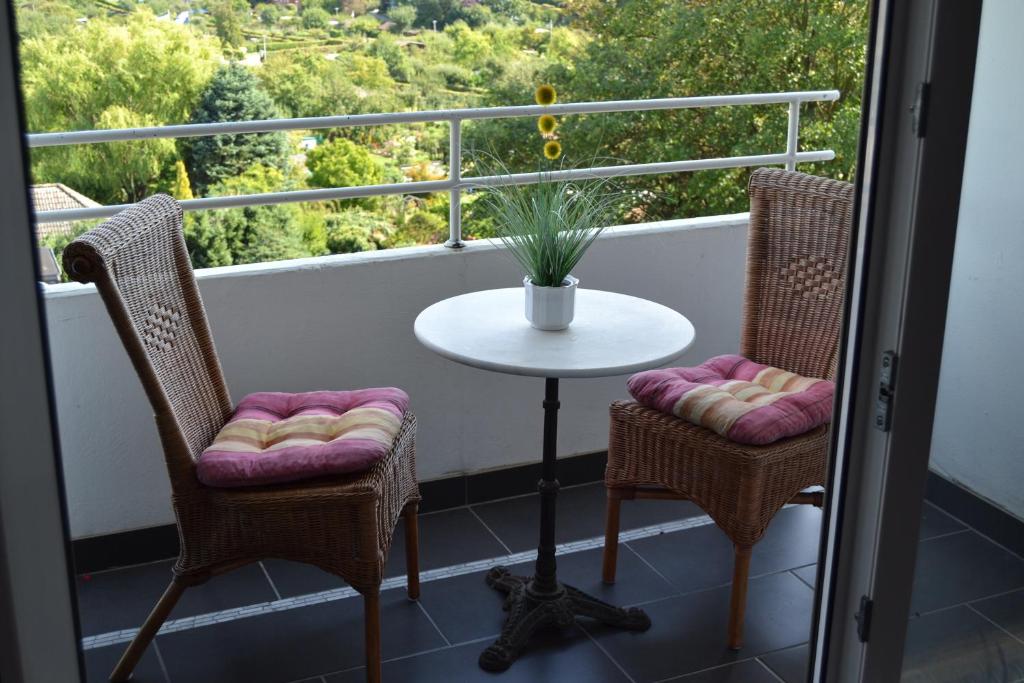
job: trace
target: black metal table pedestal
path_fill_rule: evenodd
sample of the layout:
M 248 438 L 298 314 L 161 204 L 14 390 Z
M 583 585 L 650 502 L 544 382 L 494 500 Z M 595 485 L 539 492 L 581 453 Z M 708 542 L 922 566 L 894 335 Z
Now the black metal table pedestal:
M 506 670 L 522 652 L 532 635 L 538 630 L 546 627 L 567 628 L 573 624 L 576 616 L 590 617 L 610 626 L 639 631 L 646 631 L 651 625 L 649 617 L 640 609 L 615 607 L 574 588 L 560 583 L 556 576 L 555 537 L 556 502 L 559 485 L 556 475 L 557 412 L 559 408 L 557 378 L 546 378 L 542 477 L 538 485 L 541 501 L 540 539 L 534 577 L 515 577 L 504 567 L 493 568 L 485 577 L 488 585 L 506 594 L 505 607 L 508 615 L 500 637 L 480 655 L 479 664 L 482 669 L 495 672 Z

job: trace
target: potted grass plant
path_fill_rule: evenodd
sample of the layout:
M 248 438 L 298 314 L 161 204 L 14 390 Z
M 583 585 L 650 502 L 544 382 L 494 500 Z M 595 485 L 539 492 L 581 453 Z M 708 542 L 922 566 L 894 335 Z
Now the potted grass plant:
M 562 330 L 568 327 L 574 316 L 575 294 L 580 281 L 571 273 L 604 228 L 620 198 L 613 192 L 607 179 L 596 177 L 575 177 L 563 163 L 556 168 L 550 163 L 539 172 L 537 182 L 530 184 L 520 184 L 503 163 L 492 154 L 477 159 L 477 166 L 492 178 L 478 199 L 494 219 L 496 236 L 524 272 L 525 316 L 533 327 L 543 330 Z M 553 135 L 555 126 L 552 115 L 545 114 L 538 120 L 538 127 L 545 139 L 544 154 L 549 163 L 561 159 L 561 145 Z M 537 103 L 550 105 L 554 100 L 554 90 L 548 85 L 537 89 Z

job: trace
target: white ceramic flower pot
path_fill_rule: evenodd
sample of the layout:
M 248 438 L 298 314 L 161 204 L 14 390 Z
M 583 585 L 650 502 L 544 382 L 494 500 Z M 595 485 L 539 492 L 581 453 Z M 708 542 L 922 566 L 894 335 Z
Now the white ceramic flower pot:
M 579 280 L 571 275 L 566 277 L 562 286 L 556 287 L 535 286 L 528 277 L 524 279 L 525 301 L 525 317 L 534 328 L 551 331 L 566 329 L 573 320 L 575 295 Z

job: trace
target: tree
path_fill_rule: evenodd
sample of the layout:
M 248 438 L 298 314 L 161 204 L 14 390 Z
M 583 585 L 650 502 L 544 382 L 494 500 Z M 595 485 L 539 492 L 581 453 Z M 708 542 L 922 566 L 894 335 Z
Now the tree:
M 133 12 L 120 25 L 98 17 L 72 31 L 29 39 L 22 43 L 22 82 L 28 130 L 35 132 L 146 126 L 184 123 L 221 58 L 216 40 L 198 35 L 186 26 L 167 21 L 157 21 L 147 8 Z M 131 201 L 159 187 L 159 180 L 173 165 L 173 142 L 166 139 L 98 145 L 81 145 L 33 150 L 32 171 L 36 182 L 62 182 L 104 204 Z
M 464 17 L 464 6 L 462 0 L 413 0 L 412 4 L 416 7 L 418 25 L 431 28 L 435 20 L 439 26 L 444 26 Z
M 181 200 L 187 200 L 195 198 L 192 191 L 186 168 L 183 161 L 177 160 L 175 163 L 175 180 L 170 194 L 176 199 Z
M 313 8 L 305 9 L 302 14 L 302 23 L 304 28 L 309 29 L 325 29 L 329 26 L 330 17 L 329 13 L 324 9 L 315 7 Z
M 395 24 L 395 27 L 398 32 L 403 32 L 409 29 L 415 24 L 417 16 L 417 11 L 415 6 L 409 5 L 399 5 L 390 10 L 387 15 L 391 21 Z
M 256 134 L 227 134 L 194 138 L 185 143 L 188 171 L 196 188 L 202 195 L 208 186 L 241 173 L 251 166 L 257 164 L 267 167 L 283 169 L 287 162 L 287 137 L 282 133 L 260 133 Z M 225 121 L 245 121 L 277 118 L 279 113 L 269 95 L 260 88 L 259 81 L 244 66 L 233 64 L 221 68 L 215 75 L 206 89 L 197 108 L 190 119 L 190 123 L 207 123 Z
M 300 208 L 294 204 L 235 208 L 200 212 L 185 225 L 186 242 L 195 268 L 298 258 L 311 255 L 310 245 L 305 241 L 305 228 Z M 254 165 L 235 177 L 229 178 L 210 188 L 213 195 L 222 196 L 271 192 L 288 189 L 287 181 L 279 169 Z
M 351 208 L 338 213 L 326 216 L 327 247 L 330 253 L 348 253 L 383 249 L 389 246 L 388 241 L 395 227 L 377 213 L 358 208 Z
M 281 16 L 281 9 L 276 5 L 270 4 L 259 5 L 259 17 L 262 24 L 268 27 L 274 26 L 279 20 Z
M 216 33 L 226 47 L 239 47 L 244 43 L 243 22 L 248 14 L 249 6 L 245 0 L 220 0 L 211 6 L 210 13 L 214 22 Z
M 309 180 L 311 184 L 317 187 L 345 187 L 380 184 L 385 179 L 382 162 L 364 148 L 344 138 L 336 138 L 312 150 L 307 156 L 307 165 L 311 174 Z M 353 203 L 363 206 L 371 206 L 375 204 L 372 198 L 344 201 L 342 204 Z
M 596 37 L 572 69 L 552 69 L 545 75 L 561 88 L 565 101 L 654 98 L 693 95 L 800 90 L 839 89 L 840 101 L 804 105 L 801 114 L 801 145 L 805 148 L 834 148 L 837 160 L 802 169 L 843 179 L 853 177 L 866 43 L 867 9 L 864 1 L 809 0 L 755 3 L 744 0 L 681 3 L 676 0 L 624 0 L 613 4 L 597 0 L 574 0 L 570 8 Z M 732 156 L 784 151 L 787 126 L 785 104 L 768 107 L 739 107 L 566 118 L 560 133 L 569 155 L 578 159 L 602 154 L 632 162 Z M 623 179 L 621 184 L 637 195 L 631 216 L 638 221 L 745 211 L 748 168 L 654 177 Z

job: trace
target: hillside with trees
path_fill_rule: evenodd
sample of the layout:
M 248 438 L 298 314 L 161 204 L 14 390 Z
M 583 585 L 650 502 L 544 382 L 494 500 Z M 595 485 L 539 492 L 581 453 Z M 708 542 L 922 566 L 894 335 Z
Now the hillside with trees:
M 865 0 L 621 0 L 556 0 L 306 0 L 300 3 L 221 0 L 16 0 L 26 114 L 30 132 L 133 127 L 202 122 L 528 104 L 538 83 L 553 83 L 562 102 L 835 88 L 843 93 L 838 102 L 804 105 L 800 140 L 804 148 L 835 148 L 836 161 L 803 167 L 809 172 L 849 179 L 854 167 L 867 23 Z M 103 204 L 131 202 L 160 191 L 180 198 L 437 179 L 447 174 L 447 125 L 421 124 L 98 144 L 32 150 L 32 170 L 35 183 L 61 182 Z M 785 107 L 767 106 L 565 117 L 556 129 L 565 157 L 545 162 L 533 118 L 466 123 L 463 146 L 496 155 L 513 171 L 538 170 L 548 164 L 635 163 L 782 151 L 785 146 Z M 187 213 L 187 239 L 196 266 L 226 265 L 444 241 L 447 231 L 448 196 L 441 193 Z M 747 169 L 622 179 L 621 221 L 633 222 L 744 211 Z M 469 238 L 489 236 L 491 219 L 466 196 L 463 229 Z M 68 237 L 53 239 L 58 249 Z

